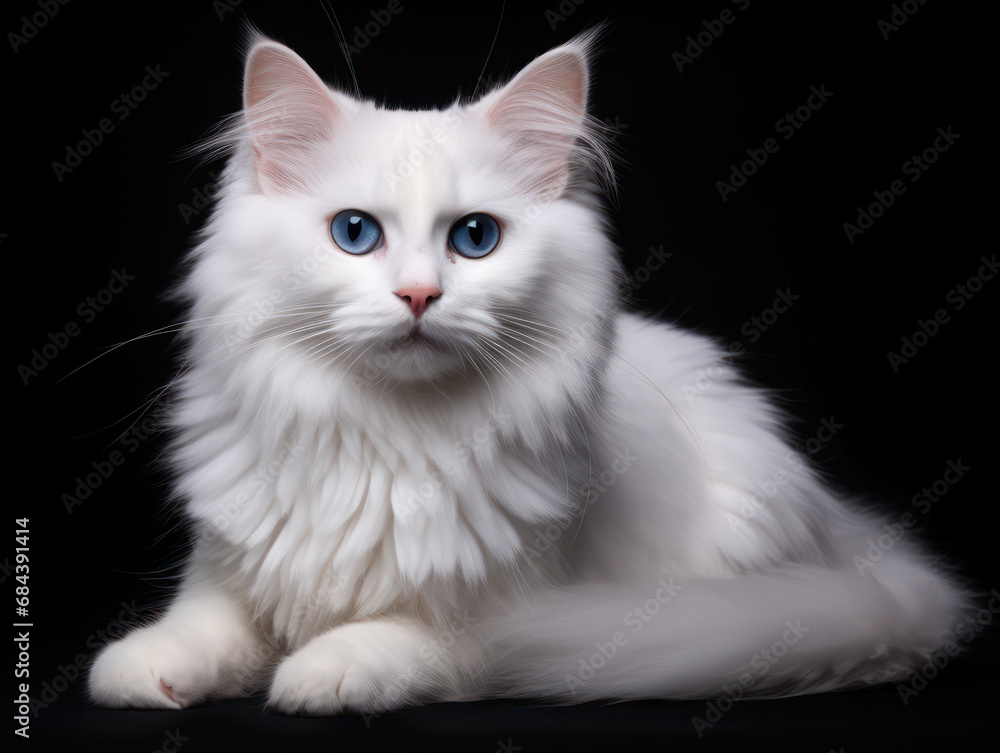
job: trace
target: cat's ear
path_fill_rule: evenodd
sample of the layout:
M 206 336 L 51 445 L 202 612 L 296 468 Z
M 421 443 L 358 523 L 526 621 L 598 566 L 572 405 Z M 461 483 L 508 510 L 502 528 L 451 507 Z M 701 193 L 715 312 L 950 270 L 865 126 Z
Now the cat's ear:
M 476 106 L 489 127 L 500 131 L 514 139 L 520 149 L 524 149 L 525 163 L 531 166 L 533 191 L 548 196 L 558 196 L 568 183 L 575 148 L 585 150 L 597 145 L 596 136 L 588 124 L 587 107 L 589 79 L 589 58 L 594 36 L 584 35 L 537 58 L 522 70 L 506 85 L 486 96 Z
M 251 44 L 246 60 L 244 78 L 244 111 L 252 152 L 253 164 L 261 191 L 285 194 L 296 193 L 308 187 L 317 170 L 321 154 L 331 144 L 336 126 L 343 118 L 343 98 L 331 91 L 303 59 L 290 49 L 274 41 L 258 38 Z

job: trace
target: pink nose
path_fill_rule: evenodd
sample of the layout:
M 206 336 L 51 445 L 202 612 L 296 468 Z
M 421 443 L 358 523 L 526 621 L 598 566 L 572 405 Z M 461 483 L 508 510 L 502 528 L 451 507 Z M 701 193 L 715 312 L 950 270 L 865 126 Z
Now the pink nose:
M 408 304 L 415 318 L 419 318 L 425 311 L 431 300 L 440 296 L 441 292 L 438 288 L 432 285 L 415 285 L 402 288 L 393 293 Z

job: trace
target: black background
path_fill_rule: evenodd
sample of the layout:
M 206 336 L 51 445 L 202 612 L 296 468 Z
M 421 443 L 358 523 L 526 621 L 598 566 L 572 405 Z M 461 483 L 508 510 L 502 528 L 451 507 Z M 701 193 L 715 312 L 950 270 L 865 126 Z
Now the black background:
M 995 328 L 1000 278 L 989 282 L 958 312 L 948 299 L 997 249 L 992 232 L 995 122 L 983 117 L 995 87 L 986 81 L 988 19 L 980 7 L 929 0 L 886 39 L 877 24 L 895 12 L 892 3 L 839 4 L 678 2 L 657 9 L 618 2 L 506 3 L 457 4 L 409 1 L 366 41 L 355 36 L 387 3 L 333 3 L 348 42 L 365 44 L 351 58 L 364 96 L 406 107 L 440 106 L 474 90 L 481 70 L 489 81 L 508 77 L 538 54 L 601 22 L 608 23 L 594 78 L 593 114 L 612 126 L 622 158 L 613 215 L 626 266 L 637 271 L 653 246 L 673 255 L 636 293 L 635 305 L 752 351 L 742 366 L 785 399 L 801 441 L 814 436 L 825 418 L 843 426 L 813 457 L 844 488 L 900 512 L 958 458 L 971 469 L 920 521 L 925 537 L 987 592 L 994 587 Z M 39 697 L 102 631 L 115 630 L 122 599 L 146 608 L 167 596 L 184 546 L 183 526 L 166 506 L 167 477 L 155 466 L 162 440 L 121 443 L 172 376 L 175 356 L 163 334 L 107 349 L 168 325 L 181 314 L 162 298 L 205 212 L 186 216 L 218 166 L 182 155 L 239 104 L 243 19 L 296 49 L 327 79 L 347 86 L 351 77 L 320 2 L 127 4 L 69 2 L 28 38 L 23 28 L 48 2 L 9 3 L 3 12 L 7 199 L 0 234 L 7 272 L 14 457 L 7 464 L 10 539 L 0 551 L 7 591 L 13 595 L 14 518 L 31 518 L 32 696 Z M 960 739 L 990 727 L 996 642 L 988 630 L 905 705 L 895 688 L 739 704 L 699 740 L 690 721 L 706 704 L 655 702 L 545 710 L 508 702 L 442 705 L 371 719 L 290 719 L 265 713 L 260 697 L 181 712 L 113 712 L 86 707 L 81 678 L 68 683 L 31 722 L 34 748 L 171 750 L 167 731 L 180 730 L 182 750 L 428 747 L 467 751 L 583 749 L 643 741 L 640 748 L 727 746 L 774 750 L 852 750 Z M 943 307 L 951 318 L 909 362 L 894 370 L 886 355 Z M 772 136 L 781 148 L 724 202 L 715 185 Z M 897 179 L 908 187 L 869 229 L 850 243 L 843 227 Z M 70 513 L 63 497 L 116 449 L 124 462 Z M 726 7 L 736 19 L 681 71 L 673 58 Z M 940 127 L 961 136 L 912 184 L 902 165 L 932 145 Z M 833 94 L 787 142 L 775 122 L 806 103 L 812 85 Z M 53 168 L 105 117 L 115 128 L 61 180 Z M 742 326 L 772 305 L 777 288 L 799 297 L 754 343 Z M 71 321 L 81 328 L 36 376 L 18 370 Z M 105 288 L 116 269 L 134 278 L 90 322 L 77 307 Z M 148 66 L 168 74 L 123 121 L 115 100 L 143 81 Z

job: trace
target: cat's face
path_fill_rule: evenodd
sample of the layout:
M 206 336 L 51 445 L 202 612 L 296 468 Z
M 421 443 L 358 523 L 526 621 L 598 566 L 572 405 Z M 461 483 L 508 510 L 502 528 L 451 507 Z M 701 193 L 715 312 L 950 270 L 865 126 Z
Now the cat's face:
M 208 231 L 216 230 L 212 255 L 203 262 L 237 291 L 225 304 L 230 310 L 261 311 L 257 325 L 237 324 L 236 350 L 252 347 L 350 374 L 356 383 L 412 382 L 477 371 L 511 373 L 558 347 L 574 322 L 607 308 L 613 261 L 602 242 L 599 214 L 567 190 L 594 139 L 585 116 L 587 80 L 586 41 L 569 44 L 536 60 L 506 86 L 469 105 L 434 111 L 386 110 L 329 90 L 294 52 L 273 42 L 260 39 L 248 55 L 245 84 L 245 126 L 238 136 L 233 183 Z M 214 294 L 203 285 L 202 296 Z

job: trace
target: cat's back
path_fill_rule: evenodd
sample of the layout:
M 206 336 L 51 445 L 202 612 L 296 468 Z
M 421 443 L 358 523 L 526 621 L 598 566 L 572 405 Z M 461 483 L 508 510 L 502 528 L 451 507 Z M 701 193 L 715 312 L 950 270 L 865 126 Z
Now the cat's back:
M 587 513 L 589 529 L 597 534 L 588 557 L 605 560 L 604 567 L 641 569 L 645 563 L 658 561 L 663 571 L 728 573 L 736 569 L 755 569 L 774 557 L 818 564 L 824 557 L 821 541 L 837 502 L 816 480 L 805 461 L 785 441 L 781 414 L 765 395 L 740 375 L 735 354 L 705 336 L 639 314 L 627 313 L 619 317 L 617 348 L 606 379 L 608 418 L 601 442 L 598 490 Z M 620 549 L 608 549 L 606 558 L 594 552 L 607 549 L 599 539 L 615 527 L 633 542 L 627 558 Z

